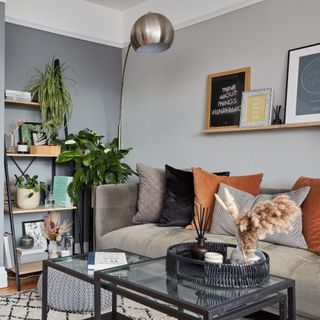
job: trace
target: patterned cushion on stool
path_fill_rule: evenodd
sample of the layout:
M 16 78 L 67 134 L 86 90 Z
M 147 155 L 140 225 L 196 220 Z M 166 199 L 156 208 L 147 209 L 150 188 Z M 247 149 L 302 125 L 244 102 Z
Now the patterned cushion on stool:
M 48 271 L 48 306 L 53 309 L 61 311 L 78 312 L 92 312 L 94 309 L 94 285 L 64 273 L 55 269 L 49 268 Z M 104 309 L 110 306 L 112 301 L 112 293 L 106 290 L 101 290 L 101 307 Z M 41 274 L 37 286 L 38 293 L 42 298 L 42 276 Z

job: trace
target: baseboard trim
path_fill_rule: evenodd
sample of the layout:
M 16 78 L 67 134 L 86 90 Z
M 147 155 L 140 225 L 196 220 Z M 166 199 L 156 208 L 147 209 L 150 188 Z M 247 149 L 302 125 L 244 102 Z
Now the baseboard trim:
M 8 280 L 7 273 L 4 267 L 2 267 L 4 266 L 0 267 L 0 288 L 4 288 L 8 287 Z

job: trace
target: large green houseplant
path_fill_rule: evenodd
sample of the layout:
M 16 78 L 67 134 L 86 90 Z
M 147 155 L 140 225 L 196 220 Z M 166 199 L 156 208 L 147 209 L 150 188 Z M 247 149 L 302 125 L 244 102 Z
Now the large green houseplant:
M 80 131 L 77 135 L 72 134 L 68 136 L 68 140 L 64 143 L 69 147 L 65 150 L 57 158 L 57 163 L 66 163 L 71 161 L 75 161 L 75 170 L 73 180 L 68 187 L 68 193 L 74 203 L 78 202 L 81 190 L 91 190 L 92 187 L 104 184 L 116 184 L 125 182 L 134 172 L 127 164 L 122 162 L 123 158 L 127 155 L 131 148 L 119 150 L 118 147 L 118 139 L 115 139 L 107 146 L 101 143 L 102 136 L 89 129 L 85 129 Z
M 58 132 L 68 121 L 70 117 L 72 109 L 72 99 L 67 87 L 67 82 L 75 83 L 75 81 L 66 77 L 66 71 L 71 68 L 63 63 L 60 65 L 59 60 L 53 57 L 45 66 L 44 70 L 41 71 L 35 67 L 35 73 L 32 77 L 29 84 L 26 89 L 32 93 L 32 98 L 40 102 L 41 108 L 41 117 L 42 127 L 47 136 L 48 140 L 49 141 L 58 134 Z

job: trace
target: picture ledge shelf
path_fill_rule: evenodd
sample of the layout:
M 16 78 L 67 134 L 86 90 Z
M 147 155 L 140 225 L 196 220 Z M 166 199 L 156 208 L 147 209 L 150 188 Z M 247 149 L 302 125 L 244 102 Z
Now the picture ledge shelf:
M 16 157 L 27 158 L 34 157 L 51 158 L 55 158 L 58 156 L 54 155 L 40 154 L 30 154 L 14 153 L 7 153 L 7 157 Z
M 296 128 L 315 127 L 320 126 L 320 122 L 308 122 L 304 123 L 284 124 L 279 125 L 259 126 L 245 127 L 233 126 L 219 127 L 207 129 L 206 129 L 202 132 L 207 133 L 219 133 L 230 132 L 251 131 L 267 130 L 284 129 Z

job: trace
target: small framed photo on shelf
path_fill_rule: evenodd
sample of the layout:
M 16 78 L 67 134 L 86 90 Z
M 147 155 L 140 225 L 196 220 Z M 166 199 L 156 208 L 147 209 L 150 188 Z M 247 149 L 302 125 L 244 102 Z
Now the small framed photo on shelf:
M 286 110 L 285 123 L 296 123 L 320 121 L 320 44 L 315 44 L 290 50 L 289 49 L 288 56 L 287 85 L 286 96 Z
M 42 142 L 44 139 L 46 142 L 46 136 L 43 132 L 41 123 L 28 122 L 24 122 L 19 128 L 19 132 L 20 140 L 21 142 L 25 142 L 29 145 L 27 146 L 33 145 L 41 138 Z
M 246 92 L 243 92 L 242 97 L 240 127 L 261 126 L 266 126 L 271 124 L 271 118 L 272 110 L 271 110 L 273 98 L 273 88 L 263 88 L 265 89 L 254 90 Z
M 44 248 L 46 251 L 47 247 L 47 240 L 43 234 L 42 229 L 44 225 L 44 221 L 42 220 L 38 220 L 34 221 L 30 221 L 22 222 L 22 225 L 23 235 L 30 235 L 34 240 L 34 246 L 40 246 Z
M 239 126 L 240 119 L 242 92 L 250 90 L 250 67 L 247 67 L 239 69 L 208 75 L 208 83 L 206 121 L 206 130 L 218 127 L 231 126 Z

